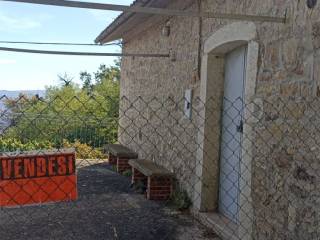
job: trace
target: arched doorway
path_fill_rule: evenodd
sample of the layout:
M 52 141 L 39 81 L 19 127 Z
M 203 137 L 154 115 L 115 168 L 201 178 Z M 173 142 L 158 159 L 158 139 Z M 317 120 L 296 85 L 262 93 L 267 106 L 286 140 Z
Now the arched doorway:
M 195 185 L 194 202 L 195 210 L 202 212 L 211 212 L 217 216 L 222 216 L 230 221 L 234 235 L 234 230 L 243 239 L 250 239 L 252 228 L 251 175 L 251 168 L 252 156 L 250 152 L 252 148 L 250 139 L 242 139 L 242 134 L 250 136 L 250 130 L 242 119 L 246 119 L 246 109 L 242 107 L 254 97 L 257 73 L 257 66 L 259 47 L 256 41 L 256 24 L 240 22 L 227 25 L 218 30 L 205 42 L 204 53 L 202 60 L 201 79 L 201 99 L 205 107 L 200 117 L 203 121 L 198 136 L 199 146 L 197 160 L 197 174 L 201 180 Z M 223 226 L 224 231 L 229 229 Z M 246 149 L 245 153 L 242 149 Z

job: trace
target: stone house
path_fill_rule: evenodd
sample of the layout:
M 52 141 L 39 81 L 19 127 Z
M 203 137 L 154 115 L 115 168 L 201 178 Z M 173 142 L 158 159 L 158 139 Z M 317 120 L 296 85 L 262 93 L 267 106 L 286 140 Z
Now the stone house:
M 150 58 L 126 57 L 122 58 L 121 84 L 122 108 L 126 112 L 120 111 L 120 141 L 138 151 L 141 157 L 148 157 L 175 172 L 182 187 L 186 189 L 193 203 L 193 213 L 227 239 L 320 239 L 320 190 L 316 183 L 320 181 L 318 157 L 319 151 L 307 151 L 316 148 L 320 133 L 312 135 L 314 140 L 310 142 L 310 136 L 302 131 L 317 133 L 315 126 L 318 119 L 310 124 L 310 118 L 306 117 L 306 105 L 318 106 L 317 98 L 320 94 L 320 6 L 311 7 L 313 1 L 296 0 L 136 0 L 132 5 L 195 11 L 207 11 L 223 13 L 276 16 L 289 17 L 285 24 L 262 21 L 241 21 L 229 19 L 215 19 L 191 17 L 174 17 L 129 13 L 123 13 L 100 34 L 95 41 L 102 43 L 123 39 L 123 53 L 171 53 L 171 58 Z M 227 157 L 227 165 L 233 164 L 230 170 L 223 159 L 229 152 L 222 150 L 228 138 L 221 125 L 225 122 L 222 112 L 229 111 L 225 99 L 232 103 L 232 108 L 241 111 L 242 120 L 233 115 L 232 121 L 243 121 L 241 131 L 234 131 L 232 147 L 237 150 L 238 158 Z M 197 114 L 175 121 L 176 103 L 184 103 L 188 97 Z M 301 130 L 298 136 L 294 135 L 293 127 Z M 230 174 L 237 184 L 228 183 Z M 222 170 L 227 171 L 229 176 L 223 178 Z M 127 106 L 135 104 L 134 111 Z M 158 104 L 167 109 L 159 109 Z M 176 151 L 183 148 L 188 150 Z

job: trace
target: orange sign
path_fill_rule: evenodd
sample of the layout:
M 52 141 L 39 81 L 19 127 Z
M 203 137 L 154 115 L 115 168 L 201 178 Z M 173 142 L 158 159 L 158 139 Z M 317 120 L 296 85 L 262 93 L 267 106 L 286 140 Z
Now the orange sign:
M 77 199 L 77 182 L 75 160 L 75 153 L 72 151 L 55 151 L 57 152 L 36 153 L 26 153 L 17 155 L 11 154 L 4 154 L 4 156 L 0 156 L 0 206 L 16 206 L 51 202 L 70 201 Z

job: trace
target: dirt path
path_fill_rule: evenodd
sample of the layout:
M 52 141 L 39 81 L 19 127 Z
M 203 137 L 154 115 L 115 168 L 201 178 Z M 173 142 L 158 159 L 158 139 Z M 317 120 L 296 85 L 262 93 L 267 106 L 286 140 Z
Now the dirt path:
M 130 188 L 130 179 L 119 175 L 113 172 L 108 164 L 98 164 L 81 168 L 78 173 L 79 200 L 71 203 L 63 203 L 38 206 L 32 206 L 20 208 L 4 208 L 0 209 L 0 239 L 3 240 L 45 240 L 49 239 L 64 240 L 91 240 L 95 239 L 100 240 L 118 239 L 123 240 L 132 240 L 187 239 L 198 239 L 202 240 L 217 239 L 214 233 L 203 227 L 196 221 L 186 215 L 182 215 L 169 209 L 162 203 L 146 200 L 143 195 L 136 194 Z

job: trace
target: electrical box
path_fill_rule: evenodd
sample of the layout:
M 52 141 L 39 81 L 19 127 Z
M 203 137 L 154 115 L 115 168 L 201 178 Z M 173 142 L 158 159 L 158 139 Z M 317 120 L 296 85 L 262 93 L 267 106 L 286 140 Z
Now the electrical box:
M 185 91 L 185 100 L 184 113 L 186 118 L 191 119 L 192 117 L 192 91 L 193 90 L 189 89 Z

